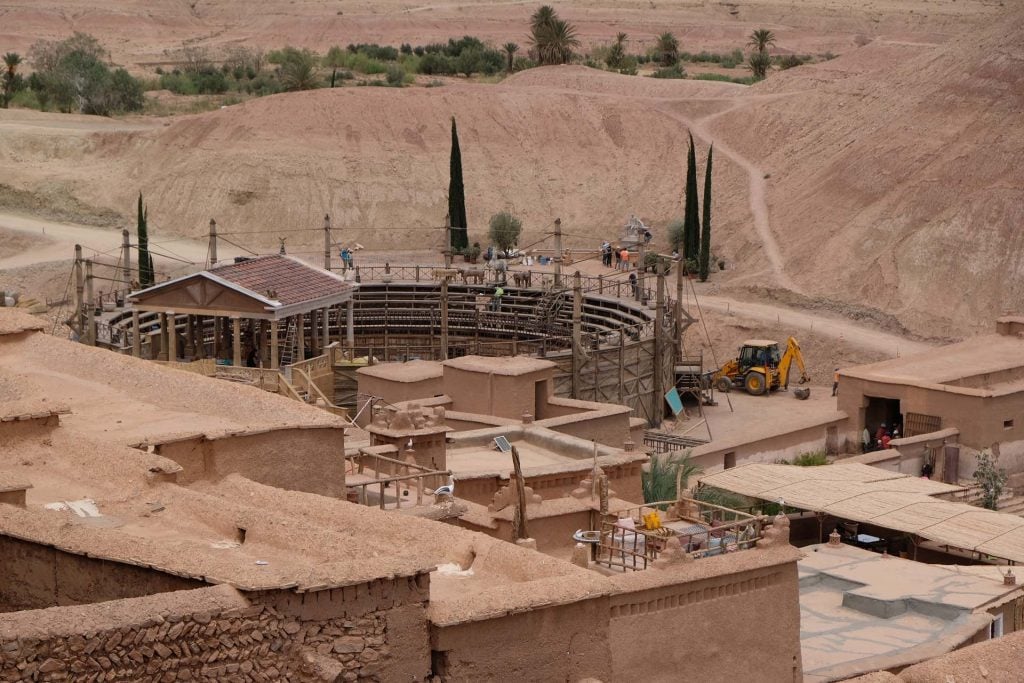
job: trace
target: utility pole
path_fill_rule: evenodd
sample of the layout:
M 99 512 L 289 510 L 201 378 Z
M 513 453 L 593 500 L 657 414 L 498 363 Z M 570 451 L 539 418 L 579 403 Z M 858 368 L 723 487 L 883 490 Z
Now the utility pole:
M 580 392 L 580 377 L 582 370 L 582 302 L 581 273 L 577 270 L 573 277 L 573 299 L 572 322 L 572 353 L 571 398 L 578 399 Z
M 324 269 L 331 272 L 331 251 L 332 247 L 331 232 L 331 220 L 329 214 L 325 214 L 324 219 Z
M 132 281 L 131 255 L 130 248 L 130 231 L 126 228 L 122 230 L 122 258 L 124 277 L 124 284 L 126 289 L 130 290 Z
M 217 246 L 217 225 L 215 220 L 211 218 L 209 225 L 209 267 L 214 267 L 218 261 Z
M 96 346 L 96 332 L 95 309 L 92 264 L 92 260 L 85 260 L 85 279 L 86 301 L 85 319 L 86 325 L 86 343 L 91 346 Z
M 452 261 L 451 238 L 451 221 L 450 214 L 446 214 L 445 221 L 445 242 L 443 252 L 445 269 L 450 269 Z M 446 283 L 441 286 L 446 289 Z
M 554 222 L 555 255 L 554 256 L 554 285 L 556 288 L 561 286 L 562 243 L 561 218 L 556 218 Z
M 440 333 L 441 353 L 441 360 L 448 360 L 448 315 L 449 311 L 448 300 L 448 277 L 446 273 L 442 278 L 441 283 L 441 329 Z
M 74 268 L 75 282 L 75 306 L 74 325 L 80 341 L 84 338 L 86 330 L 85 323 L 84 275 L 83 270 L 82 248 L 80 244 L 75 244 L 75 251 Z
M 674 331 L 676 352 L 678 360 L 682 360 L 682 335 L 683 331 L 682 318 L 683 275 L 683 267 L 684 261 L 681 259 L 676 262 L 676 297 L 674 303 Z

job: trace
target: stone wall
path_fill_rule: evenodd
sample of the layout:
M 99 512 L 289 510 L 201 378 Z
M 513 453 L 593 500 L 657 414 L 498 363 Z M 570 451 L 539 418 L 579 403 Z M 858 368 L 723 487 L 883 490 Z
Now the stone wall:
M 423 680 L 430 666 L 425 603 L 388 608 L 366 601 L 347 602 L 339 595 L 332 601 L 327 590 L 314 601 L 321 604 L 321 611 L 295 615 L 286 608 L 297 594 L 282 590 L 245 596 L 227 585 L 82 606 L 17 612 L 0 615 L 0 681 L 169 681 L 190 680 L 219 681 Z M 344 602 L 351 615 L 303 619 L 324 614 L 322 605 L 333 602 L 335 615 Z

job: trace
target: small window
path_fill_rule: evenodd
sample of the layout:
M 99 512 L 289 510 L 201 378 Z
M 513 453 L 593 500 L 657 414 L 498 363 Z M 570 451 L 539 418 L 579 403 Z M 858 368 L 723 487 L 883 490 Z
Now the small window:
M 1010 419 L 1011 420 L 1004 420 L 1003 423 L 1003 428 L 1007 430 L 1012 429 L 1014 426 L 1014 420 Z
M 1003 614 L 996 615 L 990 626 L 990 638 L 998 638 L 1003 636 L 1003 629 L 1004 625 L 1003 618 Z
M 736 467 L 736 456 L 735 452 L 729 452 L 724 455 L 724 469 L 730 469 Z

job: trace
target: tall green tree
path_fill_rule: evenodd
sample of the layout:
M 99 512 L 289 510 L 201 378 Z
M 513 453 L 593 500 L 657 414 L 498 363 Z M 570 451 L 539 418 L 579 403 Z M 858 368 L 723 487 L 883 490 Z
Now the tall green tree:
M 775 47 L 775 35 L 770 29 L 758 29 L 751 32 L 749 38 L 748 45 L 754 47 L 758 53 L 767 53 L 768 46 Z
M 656 56 L 660 64 L 667 67 L 677 64 L 679 60 L 679 42 L 672 32 L 665 32 L 658 37 L 655 46 Z
M 148 229 L 147 222 L 148 210 L 144 205 L 141 191 L 138 198 L 137 215 L 137 232 L 138 254 L 139 286 L 143 289 L 155 283 L 153 262 L 148 247 Z
M 628 35 L 623 32 L 619 32 L 616 37 L 615 41 L 610 48 L 605 60 L 609 68 L 614 69 L 618 69 L 622 67 L 626 58 L 625 45 Z
M 519 45 L 513 42 L 509 42 L 503 45 L 503 50 L 505 51 L 507 59 L 507 72 L 512 73 L 514 69 L 514 56 L 519 50 Z
M 530 24 L 531 28 L 530 43 L 540 65 L 562 64 L 567 63 L 571 60 L 574 48 L 578 48 L 580 44 L 575 26 L 559 18 L 552 7 L 544 5 L 537 9 L 531 17 Z
M 695 156 L 695 148 L 692 134 L 690 134 L 687 168 L 684 216 L 684 247 L 683 256 L 684 260 L 699 258 L 700 244 L 700 218 L 698 200 L 697 172 Z
M 451 228 L 450 246 L 454 249 L 465 249 L 469 244 L 461 154 L 455 118 L 453 115 L 451 122 L 450 182 L 449 187 L 449 213 Z
M 20 87 L 23 82 L 21 76 L 17 72 L 18 67 L 23 61 L 19 53 L 9 52 L 3 55 L 4 70 L 2 77 L 2 98 L 0 98 L 0 105 L 4 108 L 8 107 L 13 96 Z
M 704 185 L 703 210 L 701 233 L 699 265 L 699 277 L 702 282 L 707 280 L 709 274 L 710 258 L 711 214 L 712 163 L 713 144 L 708 152 Z

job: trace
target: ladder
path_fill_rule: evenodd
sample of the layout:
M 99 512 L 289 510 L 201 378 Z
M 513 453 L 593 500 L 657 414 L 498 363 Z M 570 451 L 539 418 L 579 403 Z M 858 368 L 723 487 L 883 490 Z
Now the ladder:
M 565 298 L 560 290 L 549 289 L 544 292 L 537 304 L 537 322 L 538 332 L 545 333 L 552 333 L 554 325 L 565 302 Z
M 279 366 L 283 368 L 293 363 L 296 354 L 297 328 L 293 317 L 288 317 L 286 325 L 285 341 L 281 351 L 281 355 L 279 359 Z

